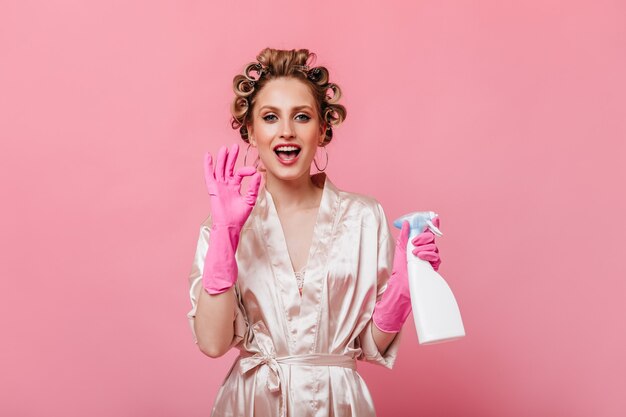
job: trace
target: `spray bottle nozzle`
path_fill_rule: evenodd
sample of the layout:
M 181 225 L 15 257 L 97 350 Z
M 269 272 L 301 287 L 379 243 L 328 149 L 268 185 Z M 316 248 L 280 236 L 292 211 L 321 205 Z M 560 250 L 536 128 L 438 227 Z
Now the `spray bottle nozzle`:
M 438 237 L 442 236 L 443 234 L 432 222 L 433 219 L 439 215 L 432 211 L 422 211 L 420 212 L 413 212 L 402 216 L 395 220 L 393 224 L 396 228 L 401 229 L 404 221 L 408 221 L 410 225 L 410 238 L 418 235 L 428 228 Z

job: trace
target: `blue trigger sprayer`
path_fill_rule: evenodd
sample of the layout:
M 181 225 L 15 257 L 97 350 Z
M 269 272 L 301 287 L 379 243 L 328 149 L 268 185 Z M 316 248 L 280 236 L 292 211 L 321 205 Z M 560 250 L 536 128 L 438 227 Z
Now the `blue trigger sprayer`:
M 440 274 L 434 270 L 429 262 L 421 259 L 412 253 L 414 246 L 410 241 L 428 227 L 437 236 L 442 236 L 441 232 L 431 221 L 438 215 L 432 211 L 423 211 L 406 214 L 394 221 L 393 225 L 401 230 L 403 221 L 410 221 L 410 233 L 407 245 L 408 275 L 412 309 L 418 337 L 419 344 L 431 344 L 453 340 L 466 336 L 459 309 L 455 298 L 449 286 Z

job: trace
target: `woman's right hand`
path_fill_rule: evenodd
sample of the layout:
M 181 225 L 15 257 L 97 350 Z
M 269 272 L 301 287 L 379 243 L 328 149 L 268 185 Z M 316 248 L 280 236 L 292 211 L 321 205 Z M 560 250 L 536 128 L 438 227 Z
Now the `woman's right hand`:
M 256 168 L 249 166 L 242 167 L 233 173 L 239 150 L 239 144 L 233 144 L 229 151 L 226 146 L 222 146 L 218 151 L 215 169 L 210 153 L 205 153 L 205 180 L 211 201 L 211 214 L 213 226 L 220 226 L 242 228 L 254 206 L 258 195 L 261 179 L 261 174 L 257 172 Z M 240 192 L 242 179 L 247 176 L 252 176 L 250 185 L 246 195 L 242 196 Z
M 208 248 L 206 253 L 202 279 L 203 285 L 207 292 L 212 295 L 222 294 L 235 284 L 238 275 L 238 271 L 235 254 L 237 249 L 241 231 L 255 204 L 259 190 L 261 176 L 254 167 L 242 167 L 233 174 L 234 168 L 240 146 L 234 143 L 229 152 L 225 146 L 221 147 L 218 153 L 215 170 L 213 166 L 213 161 L 209 153 L 205 153 L 205 178 L 207 187 L 211 200 L 211 214 L 212 222 Z M 243 177 L 252 175 L 252 182 L 245 196 L 240 195 L 241 182 Z

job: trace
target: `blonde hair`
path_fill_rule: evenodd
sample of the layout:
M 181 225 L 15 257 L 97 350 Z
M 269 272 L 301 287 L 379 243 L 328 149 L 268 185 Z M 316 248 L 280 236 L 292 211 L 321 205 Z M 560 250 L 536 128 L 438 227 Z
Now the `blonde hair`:
M 329 83 L 329 71 L 324 66 L 310 67 L 310 63 L 314 62 L 317 56 L 307 49 L 279 50 L 265 47 L 257 56 L 257 62 L 250 62 L 245 68 L 243 74 L 236 75 L 233 79 L 233 89 L 236 96 L 231 104 L 231 110 L 232 118 L 231 125 L 233 129 L 239 129 L 241 137 L 245 142 L 249 143 L 247 124 L 251 124 L 254 105 L 256 96 L 269 80 L 284 77 L 288 77 L 300 80 L 308 86 L 316 103 L 319 120 L 326 125 L 326 132 L 322 147 L 331 141 L 333 136 L 332 127 L 337 126 L 345 120 L 347 112 L 345 107 L 337 102 L 342 95 L 340 87 L 334 83 Z M 250 72 L 254 72 L 258 74 L 256 78 L 251 77 Z M 329 89 L 333 91 L 332 96 L 326 94 Z

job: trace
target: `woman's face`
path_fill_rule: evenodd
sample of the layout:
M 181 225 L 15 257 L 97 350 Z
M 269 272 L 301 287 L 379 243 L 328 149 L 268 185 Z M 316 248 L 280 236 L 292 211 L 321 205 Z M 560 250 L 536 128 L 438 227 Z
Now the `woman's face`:
M 311 164 L 316 152 L 317 148 L 323 141 L 325 126 L 321 125 L 317 114 L 315 101 L 307 86 L 301 81 L 294 78 L 287 78 L 283 77 L 269 81 L 256 96 L 252 117 L 252 125 L 247 127 L 250 134 L 250 143 L 257 148 L 259 156 L 268 174 L 282 180 L 295 180 L 309 174 Z

